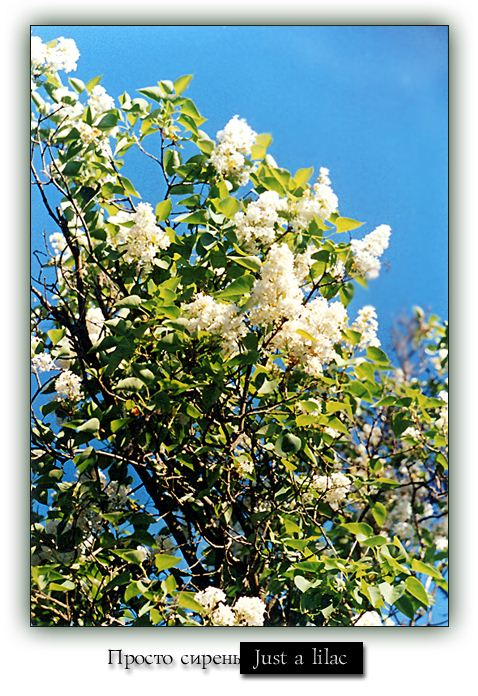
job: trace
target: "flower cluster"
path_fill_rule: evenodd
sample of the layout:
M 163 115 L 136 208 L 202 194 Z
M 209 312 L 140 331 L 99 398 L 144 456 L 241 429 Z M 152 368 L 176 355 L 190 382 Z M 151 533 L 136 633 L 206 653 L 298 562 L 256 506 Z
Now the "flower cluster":
M 301 365 L 305 372 L 316 377 L 322 373 L 323 365 L 329 363 L 337 357 L 334 345 L 340 341 L 347 319 L 347 313 L 345 307 L 339 302 L 328 303 L 323 297 L 317 297 L 307 305 L 303 307 L 298 318 L 287 321 L 272 341 L 272 345 L 282 350 L 286 350 L 291 360 Z
M 267 191 L 260 194 L 257 200 L 249 203 L 245 211 L 240 211 L 235 215 L 234 220 L 236 230 L 236 234 L 239 244 L 246 249 L 256 249 L 256 241 L 265 244 L 270 244 L 275 240 L 277 233 L 277 225 L 281 223 L 280 212 L 287 210 L 287 201 L 279 196 L 279 194 L 273 191 Z
M 441 430 L 446 434 L 448 433 L 448 393 L 443 390 L 437 396 L 445 403 L 440 412 L 440 415 L 436 422 L 436 427 Z
M 31 361 L 32 367 L 35 371 L 39 373 L 44 372 L 48 372 L 57 368 L 50 354 L 45 352 L 42 352 L 34 355 L 33 356 Z
M 89 308 L 87 312 L 85 320 L 88 333 L 90 339 L 93 345 L 98 341 L 103 331 L 105 318 L 104 317 L 102 311 L 99 307 Z
M 235 115 L 216 135 L 217 143 L 210 157 L 210 161 L 215 170 L 224 178 L 243 186 L 248 182 L 251 169 L 246 160 L 250 155 L 257 136 L 256 132 L 252 130 L 245 120 Z
M 340 472 L 335 472 L 328 475 L 318 475 L 314 476 L 310 484 L 313 489 L 329 504 L 332 509 L 337 510 L 343 504 L 351 490 L 352 484 L 351 480 L 344 474 Z
M 378 347 L 381 345 L 377 335 L 378 327 L 377 314 L 375 308 L 369 304 L 359 309 L 357 318 L 351 328 L 361 334 L 361 337 L 358 345 L 359 349 L 364 349 L 370 346 Z
M 192 333 L 203 331 L 220 336 L 223 344 L 226 349 L 236 346 L 239 339 L 247 333 L 247 329 L 235 305 L 218 302 L 208 295 L 199 292 L 192 302 L 183 305 L 182 308 L 187 317 L 187 328 Z
M 88 100 L 88 103 L 94 118 L 115 107 L 114 99 L 109 95 L 107 93 L 104 87 L 100 85 L 96 85 L 92 90 L 91 94 Z
M 388 246 L 391 233 L 391 228 L 387 225 L 380 225 L 361 240 L 352 240 L 351 245 L 351 249 L 354 259 L 354 265 L 356 272 L 368 279 L 372 279 L 377 278 L 381 267 L 379 259 Z
M 135 263 L 140 267 L 150 270 L 159 251 L 169 248 L 171 242 L 167 234 L 156 225 L 156 219 L 150 204 L 146 203 L 138 203 L 135 213 L 120 212 L 116 215 L 109 218 L 109 222 L 119 226 L 117 233 L 111 237 L 111 244 L 124 250 L 124 260 L 128 263 Z
M 334 346 L 340 339 L 347 320 L 347 313 L 345 308 L 340 302 L 328 303 L 326 299 L 319 296 L 306 305 L 303 304 L 304 298 L 296 271 L 294 256 L 286 244 L 273 244 L 262 267 L 260 277 L 252 287 L 250 319 L 254 325 L 275 327 L 271 340 L 271 347 L 287 352 L 292 361 L 301 365 L 306 372 L 315 376 L 322 372 L 322 366 L 328 363 L 336 357 Z
M 77 401 L 82 398 L 81 382 L 81 378 L 69 370 L 67 369 L 62 371 L 55 381 L 55 390 L 60 398 L 71 401 Z
M 368 611 L 361 614 L 356 621 L 354 616 L 352 623 L 356 626 L 368 627 L 383 626 L 394 626 L 396 625 L 391 618 L 387 618 L 383 620 L 380 614 L 376 611 Z
M 252 323 L 262 326 L 272 325 L 298 315 L 302 311 L 303 296 L 298 282 L 294 272 L 294 256 L 286 244 L 273 244 L 261 269 L 261 275 L 252 288 L 250 303 L 252 307 L 250 317 Z
M 312 190 L 306 189 L 301 197 L 296 201 L 291 224 L 294 230 L 299 231 L 307 229 L 310 223 L 315 216 L 323 220 L 328 220 L 332 214 L 336 212 L 338 208 L 338 200 L 337 196 L 330 185 L 329 170 L 322 167 L 317 182 L 313 185 Z
M 227 599 L 225 593 L 220 589 L 211 586 L 195 594 L 195 599 L 204 609 L 204 613 L 207 620 L 211 625 L 220 626 L 261 626 L 264 624 L 265 604 L 259 597 L 239 597 L 232 607 L 228 606 L 226 602 Z
M 44 44 L 39 36 L 33 36 L 31 39 L 31 64 L 34 72 L 51 70 L 56 71 L 63 70 L 68 73 L 76 70 L 78 61 L 80 54 L 74 40 L 60 37 L 52 44 Z

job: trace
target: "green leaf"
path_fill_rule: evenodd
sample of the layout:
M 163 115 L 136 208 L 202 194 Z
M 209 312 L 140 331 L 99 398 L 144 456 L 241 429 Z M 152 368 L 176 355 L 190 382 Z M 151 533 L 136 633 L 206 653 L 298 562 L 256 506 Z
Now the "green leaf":
M 103 75 L 98 75 L 90 79 L 86 84 L 86 90 L 89 92 L 97 85 L 101 82 L 102 76 Z
M 302 187 L 306 184 L 312 175 L 314 171 L 314 167 L 310 167 L 306 168 L 302 168 L 297 170 L 293 178 L 297 186 Z
M 146 552 L 142 549 L 127 549 L 121 550 L 113 549 L 112 551 L 115 555 L 129 563 L 139 565 L 145 560 L 146 556 Z
M 429 599 L 426 591 L 423 586 L 418 579 L 412 576 L 408 576 L 405 581 L 405 585 L 407 592 L 420 601 L 424 606 L 429 606 Z
M 371 510 L 374 518 L 380 529 L 383 525 L 387 516 L 387 512 L 386 508 L 383 504 L 379 502 L 375 502 L 372 506 Z
M 412 603 L 408 597 L 404 595 L 397 599 L 394 603 L 395 607 L 402 613 L 409 618 L 413 619 L 415 615 L 415 609 Z
M 140 581 L 132 581 L 127 587 L 124 593 L 124 602 L 128 602 L 134 597 L 138 595 L 142 595 L 147 589 Z
M 157 609 L 156 608 L 152 608 L 151 607 L 149 616 L 151 621 L 153 625 L 160 624 L 163 620 L 163 616 L 161 612 Z
M 73 590 L 75 589 L 75 585 L 72 581 L 68 580 L 64 580 L 61 584 L 54 582 L 50 583 L 49 586 L 49 590 L 52 591 L 64 592 Z
M 302 329 L 296 329 L 296 333 L 306 340 L 312 342 L 310 343 L 314 343 L 318 340 L 316 338 L 308 332 Z
M 346 283 L 340 287 L 339 292 L 339 296 L 342 303 L 346 308 L 353 298 L 355 290 L 355 286 L 351 283 Z
M 264 158 L 266 154 L 268 146 L 272 143 L 272 135 L 265 133 L 257 135 L 256 140 L 251 150 L 251 159 L 256 160 L 260 160 Z
M 389 542 L 388 541 L 384 536 L 376 535 L 371 537 L 370 537 L 361 542 L 364 546 L 369 547 L 373 547 L 380 546 Z
M 122 299 L 116 303 L 116 307 L 126 307 L 131 308 L 136 307 L 142 304 L 143 300 L 137 295 L 131 295 Z
M 182 76 L 181 76 L 174 81 L 174 91 L 179 95 L 186 90 L 190 83 L 193 77 L 193 74 L 187 74 Z
M 257 391 L 257 395 L 261 396 L 270 394 L 274 392 L 278 385 L 280 380 L 278 379 L 273 380 L 269 380 L 265 379 L 259 390 Z
M 403 590 L 403 585 L 393 586 L 387 582 L 381 582 L 378 586 L 385 602 L 389 604 L 394 604 L 398 598 L 402 596 Z
M 296 418 L 296 424 L 300 427 L 305 427 L 313 425 L 319 425 L 319 420 L 317 415 L 309 414 L 299 414 Z
M 385 352 L 378 348 L 373 346 L 367 348 L 366 353 L 367 357 L 372 360 L 376 362 L 383 363 L 389 363 L 389 359 Z
M 127 391 L 133 391 L 135 392 L 141 390 L 145 385 L 143 381 L 135 377 L 129 377 L 119 380 L 116 386 L 118 390 L 119 389 Z
M 294 583 L 299 590 L 303 593 L 305 592 L 312 587 L 313 587 L 314 583 L 314 582 L 309 581 L 304 577 L 300 575 L 296 575 L 294 578 Z
M 275 449 L 278 454 L 283 457 L 287 457 L 287 455 L 297 453 L 301 449 L 302 445 L 301 439 L 292 433 L 286 432 L 279 437 L 275 444 Z
M 409 417 L 408 412 L 399 413 L 394 416 L 392 420 L 392 429 L 395 435 L 398 437 L 410 426 L 413 424 Z
M 412 559 L 411 566 L 412 570 L 418 573 L 422 573 L 430 576 L 436 579 L 442 579 L 442 574 L 433 566 L 429 564 L 423 562 L 417 559 Z
M 181 559 L 169 554 L 159 553 L 155 555 L 155 564 L 158 572 L 165 570 L 178 565 Z
M 102 130 L 109 130 L 117 125 L 118 117 L 116 113 L 111 112 L 104 115 L 97 125 L 98 128 Z
M 200 604 L 194 599 L 195 593 L 191 592 L 181 591 L 177 593 L 176 597 L 178 604 L 181 608 L 188 609 L 200 613 L 204 612 L 204 607 Z
M 160 584 L 162 588 L 165 593 L 171 595 L 177 587 L 177 583 L 175 577 L 172 575 L 168 575 L 165 580 Z
M 228 219 L 232 219 L 237 212 L 241 208 L 240 203 L 235 197 L 229 196 L 219 201 L 217 205 L 219 209 Z
M 343 412 L 347 414 L 351 418 L 353 417 L 352 410 L 350 404 L 343 402 L 331 401 L 326 402 L 326 410 L 328 413 Z
M 81 169 L 83 164 L 81 161 L 77 161 L 71 160 L 63 167 L 62 172 L 63 176 L 74 176 L 78 174 Z
M 259 258 L 255 256 L 230 256 L 229 258 L 237 264 L 250 270 L 254 272 L 258 272 L 261 267 L 261 262 Z
M 181 101 L 181 109 L 182 113 L 189 117 L 197 127 L 201 125 L 207 120 L 200 114 L 195 104 L 191 99 L 187 98 L 183 98 Z
M 341 526 L 358 538 L 360 540 L 368 538 L 373 536 L 373 528 L 369 524 L 361 522 L 363 523 L 346 523 Z
M 216 299 L 229 299 L 240 298 L 247 294 L 249 294 L 255 278 L 251 275 L 244 275 L 234 280 L 223 290 L 216 294 Z
M 57 345 L 60 340 L 65 336 L 65 329 L 52 329 L 46 332 L 51 341 L 53 345 L 53 346 Z
M 357 228 L 363 225 L 364 223 L 350 218 L 344 217 L 337 217 L 334 222 L 336 229 L 338 233 L 343 233 Z
M 77 432 L 96 433 L 99 431 L 100 426 L 100 422 L 98 418 L 92 418 L 87 421 L 81 425 L 76 428 Z
M 81 80 L 77 78 L 68 78 L 68 80 L 70 84 L 76 92 L 80 94 L 81 93 L 85 90 L 85 83 Z
M 172 202 L 170 198 L 165 200 L 158 203 L 155 210 L 156 216 L 159 221 L 163 221 L 167 219 L 171 212 L 172 206 Z
M 159 102 L 165 97 L 164 91 L 161 87 L 155 86 L 143 88 L 136 90 L 141 94 L 155 101 Z
M 204 224 L 206 221 L 206 211 L 202 210 L 198 210 L 190 213 L 186 213 L 179 215 L 174 218 L 174 222 L 177 223 L 181 222 L 190 225 L 195 225 Z

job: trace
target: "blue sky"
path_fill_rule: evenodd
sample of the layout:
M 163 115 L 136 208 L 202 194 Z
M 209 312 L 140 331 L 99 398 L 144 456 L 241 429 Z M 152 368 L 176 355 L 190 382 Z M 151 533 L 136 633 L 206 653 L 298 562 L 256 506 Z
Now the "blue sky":
M 156 83 L 160 79 L 173 79 L 188 72 L 195 75 L 188 92 L 208 120 L 203 127 L 213 136 L 234 113 L 246 118 L 255 131 L 272 133 L 274 141 L 270 150 L 280 165 L 293 170 L 301 166 L 330 167 L 332 183 L 339 197 L 341 214 L 368 222 L 356 236 L 384 222 L 392 226 L 392 238 L 380 278 L 371 282 L 368 290 L 358 290 L 351 311 L 368 302 L 377 307 L 385 348 L 393 318 L 417 304 L 440 315 L 447 316 L 447 40 L 446 26 L 385 27 L 375 26 L 298 26 L 274 27 L 248 26 L 162 27 L 152 26 L 100 27 L 50 26 L 33 28 L 32 32 L 47 41 L 60 35 L 76 39 L 81 56 L 76 76 L 86 79 L 102 73 L 104 86 L 112 96 Z M 134 179 L 145 200 L 155 203 L 158 196 L 153 170 L 145 164 Z M 34 244 L 39 230 L 34 230 Z

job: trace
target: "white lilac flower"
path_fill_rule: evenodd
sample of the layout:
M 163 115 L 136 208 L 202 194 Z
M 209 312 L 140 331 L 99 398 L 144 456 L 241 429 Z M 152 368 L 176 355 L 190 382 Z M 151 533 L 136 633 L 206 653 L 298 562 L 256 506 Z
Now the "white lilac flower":
M 395 534 L 402 539 L 407 539 L 411 537 L 413 533 L 413 529 L 410 523 L 413 513 L 410 494 L 406 488 L 402 488 L 400 493 L 391 493 L 387 507 L 389 511 L 387 518 L 387 523 L 386 528 L 392 535 Z
M 81 121 L 75 124 L 75 126 L 79 133 L 81 141 L 87 146 L 93 143 L 99 143 L 106 135 L 99 129 L 85 122 Z
M 236 150 L 244 154 L 249 155 L 256 140 L 257 134 L 248 124 L 246 120 L 236 115 L 228 121 L 223 129 L 217 132 L 217 141 L 221 144 L 228 143 Z
M 60 398 L 72 401 L 80 400 L 82 395 L 81 386 L 81 380 L 79 376 L 67 369 L 62 371 L 58 378 L 55 381 L 55 389 Z
M 332 184 L 329 176 L 330 172 L 329 168 L 324 167 L 320 167 L 318 181 L 321 184 L 328 185 Z
M 277 235 L 277 227 L 282 222 L 279 213 L 286 210 L 287 206 L 286 200 L 281 198 L 278 193 L 271 191 L 267 191 L 260 194 L 258 199 L 249 203 L 245 211 L 240 211 L 235 215 L 234 220 L 238 241 L 241 246 L 248 249 L 256 249 L 256 242 L 264 244 L 269 244 L 273 242 Z
M 196 593 L 194 599 L 204 608 L 206 612 L 210 613 L 216 608 L 219 603 L 226 603 L 226 596 L 224 592 L 220 589 L 209 585 L 206 589 Z
M 285 322 L 272 341 L 272 345 L 287 352 L 290 358 L 297 363 L 309 374 L 316 376 L 320 375 L 324 364 L 328 364 L 336 358 L 336 353 L 334 346 L 340 339 L 347 320 L 347 313 L 345 307 L 339 302 L 328 303 L 323 297 L 318 297 L 301 309 L 298 318 Z
M 321 168 L 318 180 L 312 187 L 312 189 L 306 189 L 302 195 L 295 203 L 292 210 L 293 214 L 291 224 L 294 230 L 299 231 L 306 229 L 315 216 L 323 220 L 328 220 L 332 214 L 338 210 L 338 200 L 337 196 L 330 185 L 329 170 L 325 168 Z
M 31 63 L 34 70 L 42 69 L 58 71 L 62 70 L 69 72 L 76 70 L 77 64 L 80 54 L 74 40 L 59 37 L 52 46 L 43 43 L 40 37 L 33 36 L 31 39 Z
M 235 614 L 233 610 L 228 606 L 221 601 L 211 613 L 209 618 L 212 625 L 219 626 L 233 626 L 235 622 Z
M 265 604 L 259 597 L 240 597 L 236 602 L 233 608 L 235 612 L 235 625 L 244 626 L 262 626 L 264 623 L 264 616 L 266 608 Z
M 88 100 L 88 104 L 94 117 L 100 115 L 106 111 L 113 109 L 115 106 L 114 99 L 109 95 L 107 93 L 104 87 L 100 85 L 96 85 L 92 90 L 91 94 Z
M 31 36 L 31 65 L 34 71 L 40 68 L 46 63 L 47 50 L 47 46 L 43 42 L 40 37 L 36 36 Z
M 218 302 L 210 296 L 200 292 L 195 297 L 193 301 L 187 304 L 182 304 L 182 309 L 186 316 L 188 330 L 192 333 L 202 331 L 220 336 L 225 347 L 236 347 L 238 340 L 247 333 L 247 329 L 237 308 L 234 304 L 229 304 Z
M 435 547 L 438 551 L 443 552 L 448 550 L 448 538 L 444 536 L 437 536 L 435 539 Z
M 111 240 L 113 246 L 125 248 L 124 258 L 127 263 L 136 263 L 147 270 L 151 269 L 155 258 L 160 251 L 168 248 L 171 242 L 166 233 L 156 225 L 156 219 L 150 204 L 146 203 L 139 203 L 135 213 L 120 212 L 115 216 L 109 218 L 109 222 L 119 226 L 119 230 Z
M 37 372 L 48 372 L 57 368 L 50 354 L 45 352 L 33 355 L 31 362 L 33 369 Z
M 51 106 L 50 111 L 53 111 L 58 117 L 62 123 L 73 121 L 75 121 L 81 117 L 84 111 L 84 105 L 79 101 L 77 93 L 62 86 L 53 91 L 53 98 L 57 104 Z
M 382 432 L 379 426 L 374 424 L 373 427 L 370 423 L 365 423 L 362 428 L 362 438 L 365 442 L 367 446 L 376 447 L 380 444 L 382 436 Z
M 248 478 L 254 471 L 254 465 L 252 461 L 246 455 L 242 454 L 234 458 L 233 463 L 237 473 L 242 478 Z
M 89 337 L 92 343 L 95 344 L 99 339 L 103 331 L 105 319 L 101 310 L 99 307 L 89 308 L 86 314 L 86 325 Z
M 406 428 L 402 434 L 402 438 L 404 438 L 414 440 L 419 440 L 421 436 L 421 435 L 420 431 L 416 428 L 412 426 L 410 426 Z
M 379 613 L 375 611 L 367 611 L 360 616 L 354 623 L 355 626 L 382 626 L 383 624 L 382 619 Z
M 311 482 L 312 488 L 324 497 L 324 500 L 329 504 L 332 509 L 337 510 L 340 505 L 344 503 L 351 489 L 352 483 L 350 479 L 344 474 L 338 472 L 325 475 L 314 476 Z
M 444 402 L 444 405 L 440 412 L 440 416 L 436 421 L 436 427 L 444 432 L 445 436 L 448 432 L 448 393 L 443 390 L 438 394 L 438 398 Z
M 303 253 L 296 255 L 294 263 L 294 268 L 296 277 L 302 282 L 306 280 L 309 275 L 312 266 L 315 262 L 315 258 L 312 258 L 314 253 L 318 251 L 314 245 L 309 245 Z
M 291 318 L 299 316 L 302 310 L 303 297 L 298 280 L 294 272 L 294 256 L 286 244 L 273 244 L 268 253 L 261 269 L 261 275 L 252 288 L 250 304 L 252 308 L 250 314 L 252 323 L 262 326 L 267 326 Z
M 379 259 L 388 246 L 391 233 L 391 228 L 387 225 L 380 225 L 373 231 L 360 240 L 352 240 L 351 245 L 351 249 L 354 259 L 354 263 L 355 269 L 359 274 L 364 276 L 368 279 L 372 279 L 377 278 L 381 267 Z
M 370 305 L 366 305 L 359 310 L 356 321 L 352 324 L 351 328 L 361 334 L 361 337 L 358 345 L 359 349 L 364 349 L 370 346 L 380 347 L 380 341 L 377 336 L 378 325 L 376 309 Z
M 252 130 L 245 120 L 235 115 L 217 135 L 217 144 L 214 148 L 209 161 L 217 172 L 226 179 L 236 182 L 243 187 L 248 181 L 251 168 L 246 162 L 246 157 L 251 155 L 251 151 L 257 136 L 256 132 Z
M 74 40 L 62 37 L 58 37 L 55 46 L 47 48 L 47 62 L 51 67 L 53 69 L 57 71 L 63 70 L 68 73 L 76 70 L 77 66 L 77 62 L 80 56 L 78 49 Z

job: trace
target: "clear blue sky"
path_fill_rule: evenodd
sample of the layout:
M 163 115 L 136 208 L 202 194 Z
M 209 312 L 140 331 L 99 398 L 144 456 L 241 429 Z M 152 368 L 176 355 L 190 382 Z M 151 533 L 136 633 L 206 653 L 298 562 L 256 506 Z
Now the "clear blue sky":
M 326 27 L 322 26 L 284 27 L 148 27 L 49 26 L 33 28 L 32 32 L 47 41 L 60 35 L 74 38 L 82 55 L 75 76 L 86 79 L 102 73 L 104 86 L 112 96 L 156 83 L 160 79 L 173 79 L 188 72 L 195 75 L 188 92 L 208 120 L 203 127 L 213 136 L 234 113 L 246 118 L 255 131 L 273 133 L 274 141 L 270 150 L 280 165 L 293 170 L 301 166 L 329 167 L 342 214 L 367 222 L 364 233 L 383 222 L 392 225 L 392 242 L 384 257 L 388 266 L 366 291 L 358 290 L 352 309 L 369 302 L 378 309 L 382 341 L 387 348 L 390 324 L 394 317 L 416 304 L 446 317 L 447 313 L 447 27 Z M 153 171 L 146 163 L 134 179 L 145 200 L 154 204 L 159 197 Z M 34 244 L 40 230 L 34 228 Z

